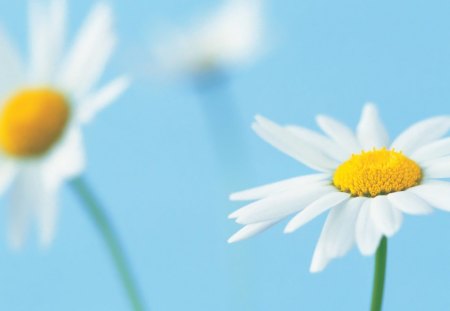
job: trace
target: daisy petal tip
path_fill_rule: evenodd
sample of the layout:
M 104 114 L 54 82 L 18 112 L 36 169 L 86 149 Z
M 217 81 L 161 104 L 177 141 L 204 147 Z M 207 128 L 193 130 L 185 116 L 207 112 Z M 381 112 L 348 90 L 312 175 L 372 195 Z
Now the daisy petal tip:
M 375 103 L 370 101 L 369 101 L 364 104 L 364 106 L 363 111 L 367 113 L 373 113 L 377 114 L 378 113 L 378 109 Z
M 239 201 L 239 198 L 238 193 L 233 193 L 229 195 L 228 199 L 231 201 Z
M 295 231 L 296 231 L 297 228 L 296 227 L 289 224 L 284 228 L 283 233 L 286 234 L 291 234 Z
M 322 114 L 317 114 L 319 115 L 316 115 L 315 119 L 317 123 L 319 123 L 323 122 L 324 119 L 326 119 L 326 116 Z
M 237 211 L 234 211 L 228 215 L 228 219 L 234 219 L 239 217 L 239 210 L 235 210 Z
M 54 238 L 53 234 L 48 234 L 40 237 L 39 246 L 41 250 L 45 250 L 49 249 L 49 248 L 53 242 L 53 238 Z
M 254 123 L 262 127 L 269 126 L 273 124 L 273 122 L 267 118 L 261 115 L 256 115 L 255 117 L 255 121 Z
M 372 101 L 366 101 L 364 105 L 365 109 L 367 107 L 368 109 L 368 107 L 376 109 L 377 108 L 376 104 Z
M 375 248 L 374 250 L 368 249 L 364 249 L 366 248 L 362 249 L 360 247 L 360 251 L 361 255 L 366 256 L 373 256 L 375 254 L 376 250 Z
M 430 206 L 431 207 L 427 210 L 422 212 L 422 213 L 416 215 L 430 215 L 434 213 L 435 212 L 435 208 Z
M 129 88 L 133 80 L 133 78 L 129 75 L 124 75 L 117 78 L 117 83 L 121 85 L 122 91 L 122 92 Z
M 314 264 L 311 264 L 309 271 L 310 273 L 315 274 L 321 272 L 325 269 L 325 266 L 324 265 L 320 265 L 322 266 L 312 263 Z
M 322 125 L 327 123 L 330 119 L 331 118 L 326 115 L 322 114 L 318 114 L 315 118 L 316 123 L 321 127 Z
M 398 229 L 396 230 L 394 232 L 394 230 L 387 232 L 386 232 L 383 234 L 387 237 L 385 238 L 390 238 L 392 237 L 397 233 Z
M 253 121 L 252 125 L 254 126 L 260 123 L 264 118 L 262 115 L 256 114 L 253 119 Z
M 256 121 L 254 121 L 251 125 L 252 130 L 256 132 L 257 134 L 261 128 L 261 125 Z
M 228 237 L 227 243 L 229 244 L 233 244 L 243 239 L 239 236 L 237 235 L 239 234 L 235 234 L 233 235 L 229 238 Z

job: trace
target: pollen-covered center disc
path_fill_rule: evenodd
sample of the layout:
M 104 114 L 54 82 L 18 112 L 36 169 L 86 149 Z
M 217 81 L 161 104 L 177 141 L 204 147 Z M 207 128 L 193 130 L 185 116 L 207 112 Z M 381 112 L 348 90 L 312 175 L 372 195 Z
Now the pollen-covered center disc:
M 354 155 L 348 160 L 340 165 L 336 170 L 333 177 L 333 185 L 341 191 L 350 193 L 354 196 L 361 196 L 374 197 L 378 195 L 401 191 L 419 184 L 422 177 L 421 169 L 415 162 L 404 155 L 400 152 L 384 149 L 373 150 Z
M 56 91 L 46 88 L 38 88 L 34 89 L 27 89 L 19 91 L 7 100 L 0 114 L 0 148 L 6 153 L 12 156 L 23 157 L 29 157 L 38 156 L 49 150 L 57 141 L 61 136 L 68 122 L 70 112 L 69 103 L 64 95 Z

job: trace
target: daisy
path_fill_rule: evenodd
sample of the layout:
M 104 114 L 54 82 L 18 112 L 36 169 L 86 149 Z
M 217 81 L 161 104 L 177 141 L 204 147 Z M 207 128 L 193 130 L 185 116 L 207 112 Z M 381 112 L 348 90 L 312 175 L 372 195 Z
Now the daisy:
M 280 126 L 261 116 L 257 116 L 253 128 L 257 134 L 273 146 L 319 173 L 296 177 L 275 183 L 232 194 L 230 200 L 245 201 L 255 201 L 229 215 L 244 227 L 229 239 L 230 243 L 248 238 L 269 228 L 288 216 L 293 215 L 283 231 L 290 234 L 323 213 L 329 212 L 313 255 L 310 272 L 322 271 L 332 259 L 343 256 L 356 244 L 362 254 L 368 256 L 375 253 L 383 237 L 391 237 L 400 229 L 404 214 L 423 215 L 432 212 L 432 207 L 450 212 L 450 183 L 438 179 L 450 177 L 450 137 L 444 137 L 450 128 L 450 116 L 437 116 L 412 125 L 391 142 L 374 104 L 366 104 L 355 132 L 343 124 L 327 116 L 317 116 L 317 123 L 323 134 L 298 126 Z
M 189 75 L 199 75 L 207 73 L 250 60 L 254 56 L 261 44 L 262 23 L 261 0 L 226 0 L 224 5 L 190 29 L 178 31 L 168 40 L 157 46 L 154 52 L 160 71 L 170 76 Z
M 53 240 L 58 209 L 58 191 L 65 181 L 78 175 L 83 171 L 85 164 L 81 127 L 88 122 L 102 109 L 111 103 L 127 88 L 128 78 L 124 76 L 118 78 L 99 88 L 98 81 L 114 49 L 116 42 L 116 36 L 113 30 L 113 18 L 111 8 L 103 3 L 95 6 L 84 23 L 70 49 L 64 55 L 66 31 L 66 2 L 62 0 L 51 0 L 47 3 L 31 0 L 29 8 L 29 62 L 27 68 L 16 50 L 4 32 L 0 32 L 0 187 L 1 194 L 10 189 L 9 222 L 9 240 L 13 247 L 20 247 L 23 243 L 31 221 L 36 219 L 40 240 L 45 247 Z

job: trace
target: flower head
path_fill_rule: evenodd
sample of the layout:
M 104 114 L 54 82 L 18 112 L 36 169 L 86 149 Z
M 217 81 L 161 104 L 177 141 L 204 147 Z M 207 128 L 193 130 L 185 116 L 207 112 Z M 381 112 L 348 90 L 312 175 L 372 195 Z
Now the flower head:
M 225 4 L 217 11 L 203 19 L 200 23 L 189 29 L 176 32 L 174 36 L 157 47 L 154 52 L 159 66 L 164 73 L 170 75 L 199 75 L 249 60 L 259 48 L 261 41 L 262 25 L 261 0 L 226 0 Z
M 116 79 L 101 88 L 97 88 L 97 83 L 115 47 L 116 39 L 113 29 L 113 17 L 110 7 L 104 4 L 96 5 L 80 30 L 70 50 L 65 55 L 66 4 L 65 0 L 51 0 L 45 6 L 40 0 L 30 0 L 29 15 L 29 35 L 30 55 L 29 68 L 25 70 L 23 61 L 6 35 L 0 30 L 0 194 L 11 188 L 9 239 L 14 248 L 22 245 L 31 220 L 35 217 L 37 221 L 42 244 L 48 245 L 53 239 L 57 213 L 57 196 L 59 188 L 65 181 L 78 175 L 83 171 L 85 164 L 81 130 L 81 126 L 91 120 L 95 114 L 110 103 L 127 88 L 128 78 L 123 76 Z
M 253 128 L 259 136 L 275 147 L 320 173 L 302 176 L 232 194 L 231 200 L 254 201 L 231 214 L 229 218 L 235 218 L 236 222 L 245 226 L 228 240 L 234 242 L 248 238 L 267 229 L 290 215 L 294 215 L 285 227 L 285 233 L 291 233 L 321 214 L 329 211 L 314 253 L 310 270 L 316 272 L 323 270 L 330 260 L 345 255 L 355 243 L 363 255 L 374 255 L 382 236 L 391 237 L 398 231 L 402 223 L 404 213 L 414 215 L 429 214 L 435 208 L 450 211 L 450 183 L 438 179 L 450 177 L 450 138 L 444 138 L 450 128 L 450 116 L 440 116 L 424 120 L 411 126 L 391 142 L 374 105 L 366 104 L 355 133 L 345 125 L 329 117 L 319 116 L 316 121 L 324 134 L 297 126 L 280 126 L 258 115 Z

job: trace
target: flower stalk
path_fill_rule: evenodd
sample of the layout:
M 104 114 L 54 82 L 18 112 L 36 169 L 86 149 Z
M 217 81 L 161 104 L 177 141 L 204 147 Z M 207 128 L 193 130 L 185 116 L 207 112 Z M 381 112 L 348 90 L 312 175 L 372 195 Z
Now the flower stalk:
M 98 200 L 88 185 L 82 177 L 79 177 L 74 179 L 71 183 L 72 188 L 78 196 L 88 214 L 98 229 L 109 251 L 120 278 L 121 281 L 133 310 L 136 311 L 143 311 L 145 310 L 143 302 L 138 292 L 135 280 L 132 276 L 131 271 L 125 256 L 125 253 L 113 228 L 112 225 Z
M 385 277 L 386 266 L 387 250 L 387 238 L 383 237 L 378 247 L 376 254 L 374 274 L 373 289 L 372 294 L 371 311 L 381 311 L 382 309 L 383 293 L 384 289 Z

